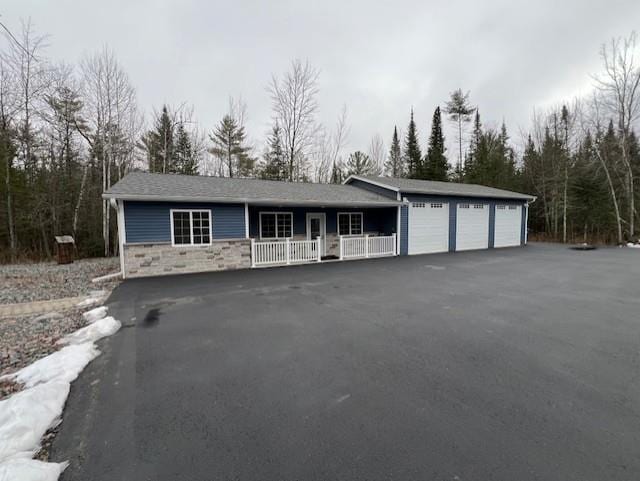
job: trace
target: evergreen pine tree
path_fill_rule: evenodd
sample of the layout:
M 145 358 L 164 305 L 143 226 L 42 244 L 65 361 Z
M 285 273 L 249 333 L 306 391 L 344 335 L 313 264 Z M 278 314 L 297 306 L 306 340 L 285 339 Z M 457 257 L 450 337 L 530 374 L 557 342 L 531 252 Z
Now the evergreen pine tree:
M 434 112 L 431 130 L 427 152 L 424 163 L 424 178 L 431 180 L 444 181 L 448 181 L 448 171 L 449 167 L 445 153 L 445 140 L 442 132 L 441 113 L 439 105 Z
M 394 126 L 394 131 L 388 158 L 385 164 L 385 173 L 390 176 L 396 178 L 403 177 L 405 173 L 400 143 L 396 126 Z
M 480 155 L 481 145 L 483 138 L 483 131 L 478 108 L 476 110 L 474 118 L 472 135 L 470 140 L 469 149 L 466 155 L 463 171 L 463 181 L 469 183 L 476 182 L 477 173 L 478 167 L 477 168 L 478 158 Z
M 407 170 L 407 174 L 409 178 L 420 178 L 420 174 L 422 173 L 422 156 L 419 145 L 416 125 L 414 119 L 413 108 L 411 112 L 410 122 L 405 140 L 404 156 L 404 160 Z
M 237 122 L 232 116 L 227 114 L 223 118 L 210 136 L 214 145 L 210 150 L 210 152 L 222 159 L 226 166 L 229 177 L 239 174 L 242 175 L 247 175 L 247 171 L 251 170 L 253 166 L 253 160 L 248 156 L 249 148 L 244 145 L 245 139 L 245 132 L 243 127 L 239 126 Z
M 450 120 L 456 123 L 458 128 L 459 157 L 455 172 L 458 181 L 461 181 L 463 176 L 463 156 L 462 152 L 463 132 L 463 124 L 469 122 L 474 109 L 469 102 L 469 93 L 464 94 L 461 89 L 458 89 L 451 93 L 450 99 L 446 104 L 445 111 L 449 116 Z
M 174 152 L 174 159 L 172 163 L 172 172 L 189 175 L 194 175 L 198 173 L 198 160 L 188 133 L 181 122 L 177 127 L 176 142 Z
M 166 173 L 173 172 L 175 170 L 172 164 L 174 157 L 174 125 L 169 114 L 168 106 L 163 105 L 161 113 L 155 120 L 154 128 L 146 133 L 142 138 L 142 142 L 147 154 L 147 159 L 150 172 Z
M 374 161 L 366 154 L 360 151 L 356 151 L 350 155 L 346 165 L 347 171 L 347 175 L 376 175 L 378 172 Z
M 281 133 L 279 125 L 276 123 L 273 127 L 268 140 L 268 148 L 264 155 L 264 166 L 261 172 L 261 177 L 264 179 L 277 180 L 286 180 L 288 175 L 286 162 L 281 139 Z

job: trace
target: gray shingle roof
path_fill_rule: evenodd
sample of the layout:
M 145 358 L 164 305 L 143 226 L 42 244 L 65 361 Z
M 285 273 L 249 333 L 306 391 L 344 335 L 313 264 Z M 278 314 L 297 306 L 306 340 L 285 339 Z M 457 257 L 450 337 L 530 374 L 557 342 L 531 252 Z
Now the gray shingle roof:
M 289 205 L 302 204 L 325 205 L 350 205 L 354 206 L 369 205 L 398 205 L 395 201 L 381 195 L 348 185 L 332 184 L 300 183 L 251 179 L 227 178 L 170 174 L 156 174 L 140 172 L 131 172 L 105 192 L 104 197 L 129 200 L 188 201 L 244 202 Z
M 460 196 L 526 200 L 534 200 L 535 196 L 474 184 L 467 184 L 448 182 L 433 181 L 375 176 L 352 176 L 353 178 L 368 181 L 391 188 L 402 193 L 415 194 L 447 195 Z

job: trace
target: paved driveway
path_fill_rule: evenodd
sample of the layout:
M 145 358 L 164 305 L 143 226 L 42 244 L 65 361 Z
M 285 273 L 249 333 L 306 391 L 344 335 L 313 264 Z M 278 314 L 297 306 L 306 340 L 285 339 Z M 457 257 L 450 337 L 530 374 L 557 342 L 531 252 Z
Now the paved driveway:
M 111 311 L 129 326 L 101 345 L 104 352 L 74 384 L 62 427 L 53 449 L 54 459 L 72 461 L 63 480 L 518 480 L 640 480 L 640 251 L 617 248 L 578 253 L 559 246 L 531 245 L 526 248 L 412 257 L 126 281 L 111 297 Z

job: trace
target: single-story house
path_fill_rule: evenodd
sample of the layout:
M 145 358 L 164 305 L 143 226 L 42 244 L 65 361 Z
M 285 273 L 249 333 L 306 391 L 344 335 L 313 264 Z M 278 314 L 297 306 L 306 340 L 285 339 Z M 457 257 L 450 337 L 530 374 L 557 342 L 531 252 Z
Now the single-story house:
M 324 184 L 134 172 L 127 175 L 102 195 L 117 209 L 120 259 L 123 277 L 133 277 L 295 264 L 361 258 L 481 249 L 526 244 L 527 205 L 536 199 L 532 196 L 476 185 L 378 177 L 351 176 L 342 184 Z

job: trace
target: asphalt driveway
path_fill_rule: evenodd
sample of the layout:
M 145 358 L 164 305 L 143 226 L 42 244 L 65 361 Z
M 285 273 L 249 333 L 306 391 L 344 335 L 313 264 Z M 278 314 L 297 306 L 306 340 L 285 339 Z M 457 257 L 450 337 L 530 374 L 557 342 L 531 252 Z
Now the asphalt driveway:
M 110 311 L 127 326 L 100 345 L 104 354 L 91 364 L 73 385 L 62 427 L 53 447 L 53 459 L 72 461 L 62 480 L 510 480 L 640 480 L 640 250 L 611 248 L 584 253 L 540 243 L 523 248 L 375 260 L 125 281 L 110 298 Z

